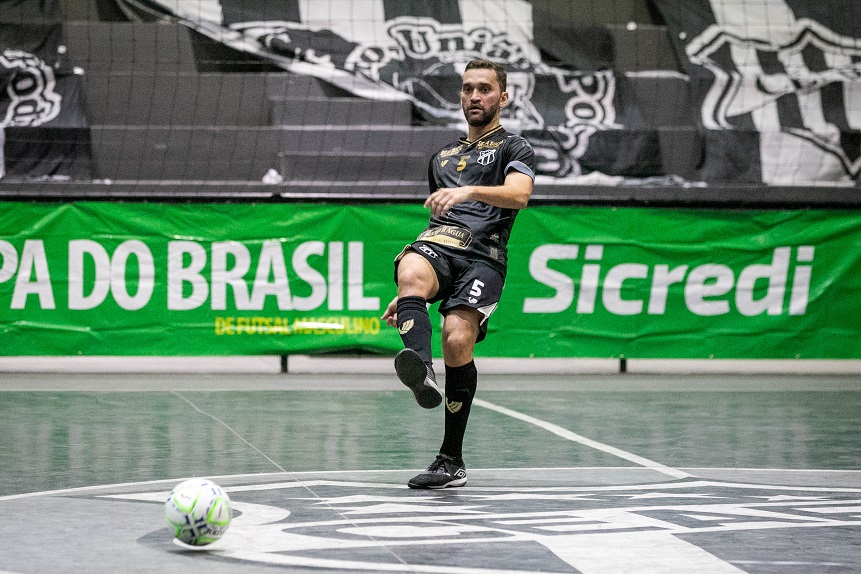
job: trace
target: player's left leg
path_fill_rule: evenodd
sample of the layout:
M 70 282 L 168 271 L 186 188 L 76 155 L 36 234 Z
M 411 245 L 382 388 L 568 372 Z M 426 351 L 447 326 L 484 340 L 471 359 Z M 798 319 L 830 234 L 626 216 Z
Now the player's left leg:
M 445 433 L 440 452 L 449 456 L 462 463 L 462 446 L 472 402 L 477 388 L 477 372 L 473 358 L 474 349 L 479 333 L 480 322 L 484 317 L 478 310 L 465 307 L 458 307 L 450 311 L 446 316 L 442 336 L 442 343 L 446 374 L 445 395 Z
M 478 310 L 466 307 L 457 307 L 447 312 L 443 328 L 442 339 L 446 373 L 445 398 L 445 424 L 444 439 L 437 458 L 426 471 L 410 480 L 407 484 L 412 488 L 441 488 L 463 486 L 467 481 L 466 471 L 462 456 L 462 446 L 472 402 L 477 386 L 477 373 L 473 359 L 474 347 L 480 331 L 480 325 L 484 317 Z

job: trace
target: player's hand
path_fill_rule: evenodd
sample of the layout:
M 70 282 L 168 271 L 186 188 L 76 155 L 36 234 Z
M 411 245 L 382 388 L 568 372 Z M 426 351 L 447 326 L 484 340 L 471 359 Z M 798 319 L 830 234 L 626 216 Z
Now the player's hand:
M 448 188 L 441 188 L 431 194 L 424 203 L 424 207 L 430 209 L 432 215 L 436 217 L 441 217 L 447 214 L 452 207 L 457 204 L 468 200 L 470 195 L 470 188 L 468 187 Z
M 397 315 L 396 311 L 398 298 L 396 296 L 389 304 L 381 318 L 386 324 L 392 327 L 397 327 Z

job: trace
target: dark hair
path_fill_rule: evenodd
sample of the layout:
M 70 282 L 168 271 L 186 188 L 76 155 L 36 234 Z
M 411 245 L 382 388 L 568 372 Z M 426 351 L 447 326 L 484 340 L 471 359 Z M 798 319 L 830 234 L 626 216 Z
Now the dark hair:
M 505 92 L 507 85 L 507 75 L 504 69 L 499 65 L 489 60 L 479 59 L 473 59 L 466 66 L 465 71 L 472 69 L 489 69 L 495 71 L 501 92 Z

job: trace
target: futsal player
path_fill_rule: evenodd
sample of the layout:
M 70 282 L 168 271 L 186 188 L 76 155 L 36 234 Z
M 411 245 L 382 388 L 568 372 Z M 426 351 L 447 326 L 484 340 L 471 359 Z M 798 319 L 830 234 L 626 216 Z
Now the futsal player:
M 507 243 L 518 210 L 526 207 L 534 185 L 534 153 L 528 141 L 505 130 L 500 123 L 500 110 L 509 103 L 504 69 L 487 60 L 473 60 L 465 67 L 460 94 L 461 105 L 468 124 L 468 135 L 437 152 L 429 162 L 430 195 L 423 205 L 431 211 L 428 227 L 394 259 L 397 295 L 381 317 L 389 326 L 397 327 L 405 347 L 395 356 L 395 371 L 400 380 L 411 389 L 419 406 L 432 409 L 444 401 L 432 365 L 431 343 L 432 329 L 427 304 L 440 301 L 439 312 L 443 315 L 442 348 L 445 370 L 445 412 L 443 441 L 435 461 L 425 471 L 407 482 L 410 488 L 441 488 L 463 486 L 468 481 L 462 451 L 465 431 L 477 385 L 477 373 L 473 358 L 475 344 L 486 337 L 488 320 L 499 302 L 507 269 Z

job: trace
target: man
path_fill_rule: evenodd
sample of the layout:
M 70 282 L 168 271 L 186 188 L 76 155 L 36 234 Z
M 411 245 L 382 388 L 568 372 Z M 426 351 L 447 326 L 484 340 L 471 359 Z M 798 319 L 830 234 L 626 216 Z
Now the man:
M 441 300 L 439 311 L 443 316 L 442 348 L 445 365 L 445 431 L 440 453 L 426 471 L 407 482 L 410 488 L 441 488 L 463 486 L 467 481 L 461 447 L 477 383 L 477 374 L 473 359 L 474 345 L 485 338 L 488 319 L 499 302 L 507 267 L 507 242 L 518 210 L 526 207 L 532 191 L 534 178 L 534 152 L 526 140 L 504 130 L 499 121 L 500 110 L 508 104 L 505 70 L 491 61 L 473 60 L 465 67 L 460 95 L 461 105 L 469 127 L 467 136 L 432 156 L 429 167 L 430 194 L 424 205 L 430 210 L 430 225 L 395 259 L 395 279 L 398 287 L 397 296 L 388 306 L 381 319 L 398 329 L 405 346 L 395 357 L 395 370 L 400 380 L 412 390 L 420 407 L 433 408 L 443 402 L 432 365 L 431 340 L 432 329 L 427 304 Z

